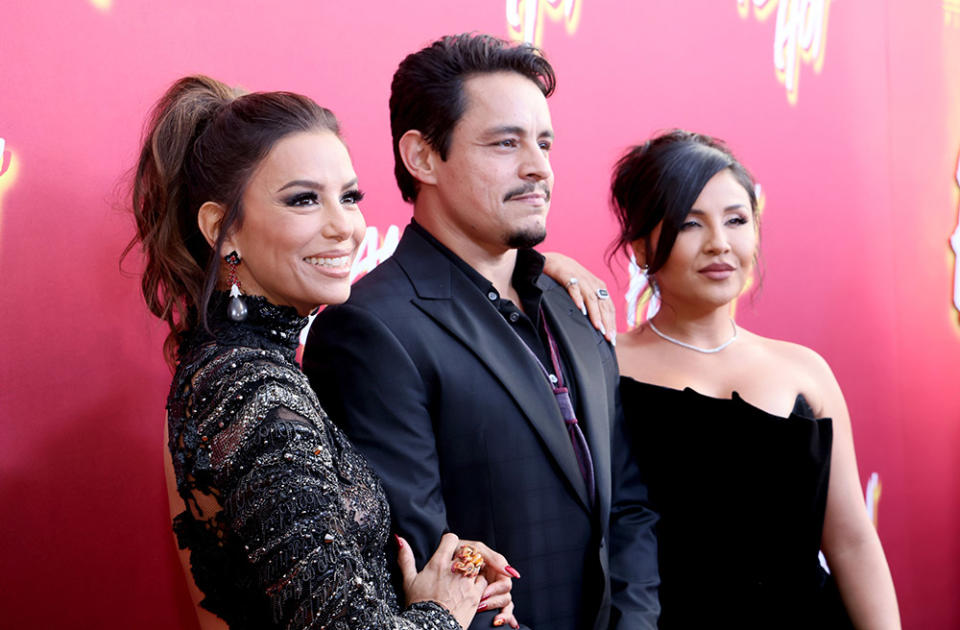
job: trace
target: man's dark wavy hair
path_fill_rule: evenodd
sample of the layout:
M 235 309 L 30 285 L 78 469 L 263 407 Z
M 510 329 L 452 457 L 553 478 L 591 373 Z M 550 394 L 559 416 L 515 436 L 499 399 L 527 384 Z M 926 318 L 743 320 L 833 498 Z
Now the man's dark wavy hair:
M 556 88 L 555 71 L 538 48 L 528 44 L 513 44 L 490 35 L 466 33 L 443 37 L 424 49 L 409 55 L 401 62 L 392 80 L 390 102 L 391 129 L 395 162 L 395 175 L 404 201 L 413 202 L 417 197 L 418 183 L 407 170 L 400 156 L 399 141 L 408 130 L 419 130 L 443 160 L 447 159 L 453 130 L 467 107 L 463 87 L 465 80 L 476 74 L 499 72 L 516 72 L 534 82 L 545 96 L 549 97 Z

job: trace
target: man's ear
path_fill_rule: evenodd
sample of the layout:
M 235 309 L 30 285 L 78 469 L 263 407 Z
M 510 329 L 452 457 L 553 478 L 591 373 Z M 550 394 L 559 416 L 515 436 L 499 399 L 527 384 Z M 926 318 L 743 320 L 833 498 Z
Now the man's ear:
M 437 177 L 435 167 L 440 158 L 437 153 L 426 140 L 421 132 L 417 130 L 408 130 L 401 138 L 398 144 L 400 157 L 409 173 L 419 182 L 427 184 L 437 184 Z
M 221 223 L 226 212 L 226 208 L 221 204 L 216 202 L 208 201 L 203 204 L 199 209 L 197 219 L 199 229 L 212 249 L 215 246 L 219 233 Z M 223 247 L 227 253 L 236 249 L 232 243 L 228 243 L 229 237 L 224 242 Z M 225 252 L 217 252 L 217 256 L 224 256 Z

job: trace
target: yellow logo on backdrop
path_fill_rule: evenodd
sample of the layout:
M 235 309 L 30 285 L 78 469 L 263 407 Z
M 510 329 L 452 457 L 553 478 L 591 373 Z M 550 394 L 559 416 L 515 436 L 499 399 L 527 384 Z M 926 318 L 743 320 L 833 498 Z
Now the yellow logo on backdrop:
M 3 206 L 3 199 L 6 192 L 13 184 L 16 179 L 18 168 L 17 160 L 11 151 L 5 149 L 5 139 L 0 136 L 0 232 L 2 232 Z
M 512 40 L 531 43 L 538 47 L 542 44 L 543 28 L 545 21 L 558 22 L 562 21 L 569 35 L 575 33 L 579 24 L 582 0 L 506 0 L 506 16 L 509 36 Z
M 91 5 L 92 5 L 97 9 L 104 12 L 108 11 L 112 8 L 113 0 L 89 0 Z
M 958 208 L 958 222 L 955 230 L 949 240 L 954 256 L 954 274 L 953 297 L 953 306 L 959 316 L 960 314 L 960 208 Z M 958 156 L 957 168 L 955 176 L 955 181 L 958 187 L 960 187 L 960 156 Z
M 818 74 L 823 67 L 826 44 L 828 19 L 831 0 L 737 0 L 737 6 L 740 17 L 746 19 L 752 10 L 758 21 L 764 21 L 776 10 L 776 20 L 774 42 L 774 65 L 777 79 L 786 89 L 788 102 L 792 105 L 797 103 L 800 66 L 801 62 L 813 67 L 813 71 Z M 944 0 L 948 2 L 960 2 L 960 0 Z
M 944 21 L 946 25 L 951 25 L 955 27 L 960 26 L 960 0 L 943 0 Z
M 875 528 L 879 526 L 878 518 L 879 512 L 879 505 L 882 492 L 882 485 L 878 473 L 873 472 L 869 478 L 865 491 L 865 502 L 867 511 Z
M 1 176 L 8 171 L 12 158 L 12 154 L 5 150 L 5 139 L 0 136 L 0 176 Z

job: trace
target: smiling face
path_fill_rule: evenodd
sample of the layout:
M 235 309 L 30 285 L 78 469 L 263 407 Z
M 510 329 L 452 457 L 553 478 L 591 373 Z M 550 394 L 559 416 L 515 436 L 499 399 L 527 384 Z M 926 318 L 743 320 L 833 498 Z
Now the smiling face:
M 437 208 L 455 238 L 467 240 L 491 252 L 520 247 L 532 247 L 546 237 L 546 221 L 553 184 L 553 174 L 549 161 L 553 135 L 549 110 L 544 95 L 533 81 L 514 72 L 496 72 L 474 76 L 464 81 L 465 111 L 453 131 L 446 161 L 436 160 L 436 193 L 439 204 Z
M 292 306 L 303 316 L 322 304 L 341 303 L 349 297 L 351 265 L 365 234 L 365 223 L 358 206 L 362 195 L 357 187 L 357 178 L 345 146 L 333 132 L 324 130 L 291 134 L 278 141 L 260 164 L 247 184 L 242 199 L 244 213 L 242 225 L 226 238 L 223 252 L 236 250 L 243 259 L 237 270 L 245 293 L 264 296 L 274 304 Z
M 727 304 L 738 296 L 745 286 L 753 264 L 758 242 L 757 226 L 751 207 L 749 194 L 729 169 L 723 169 L 711 178 L 703 188 L 678 232 L 675 243 L 665 264 L 655 275 L 663 302 L 674 306 L 715 307 Z M 651 242 L 656 244 L 661 228 L 659 224 L 651 234 Z

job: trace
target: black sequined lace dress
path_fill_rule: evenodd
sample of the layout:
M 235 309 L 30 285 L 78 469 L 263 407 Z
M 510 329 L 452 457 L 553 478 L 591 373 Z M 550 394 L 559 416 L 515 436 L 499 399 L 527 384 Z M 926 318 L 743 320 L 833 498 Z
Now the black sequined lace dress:
M 194 580 L 205 596 L 202 605 L 228 622 L 232 630 L 278 628 L 457 630 L 461 628 L 449 612 L 434 602 L 418 603 L 401 612 L 389 580 L 384 549 L 389 534 L 390 512 L 381 485 L 366 461 L 327 417 L 294 359 L 299 335 L 306 322 L 292 308 L 275 306 L 260 298 L 245 297 L 249 313 L 246 321 L 238 324 L 226 318 L 225 294 L 215 295 L 209 314 L 210 333 L 195 329 L 183 343 L 168 400 L 169 447 L 173 457 L 177 487 L 186 509 L 173 520 L 180 546 L 189 549 Z

